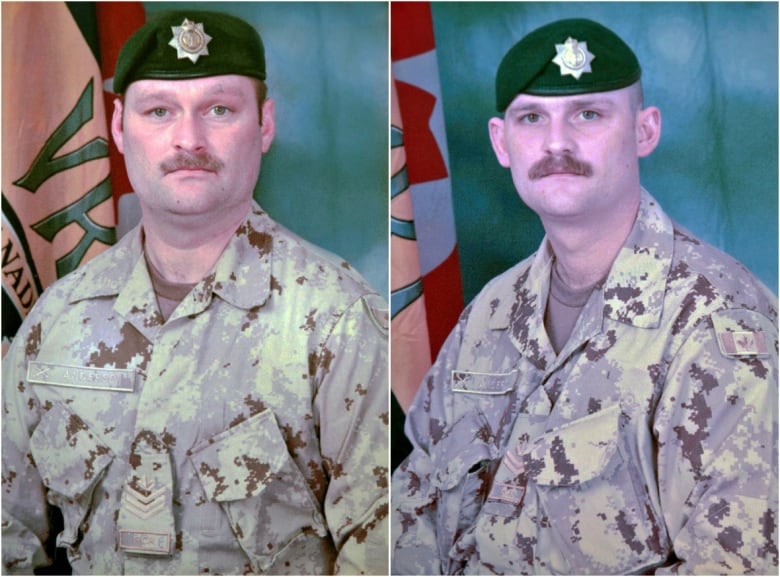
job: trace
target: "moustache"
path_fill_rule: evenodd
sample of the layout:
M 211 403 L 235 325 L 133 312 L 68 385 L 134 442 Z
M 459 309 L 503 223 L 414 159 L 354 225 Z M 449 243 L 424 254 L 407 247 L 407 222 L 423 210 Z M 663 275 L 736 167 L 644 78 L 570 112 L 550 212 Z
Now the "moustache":
M 589 177 L 593 172 L 592 167 L 587 163 L 580 161 L 569 155 L 556 155 L 545 157 L 531 166 L 528 175 L 531 180 L 537 180 L 552 174 L 565 173 Z
M 192 170 L 205 170 L 213 172 L 217 172 L 223 168 L 224 164 L 217 158 L 208 153 L 194 154 L 180 152 L 173 157 L 159 164 L 164 175 L 181 169 Z

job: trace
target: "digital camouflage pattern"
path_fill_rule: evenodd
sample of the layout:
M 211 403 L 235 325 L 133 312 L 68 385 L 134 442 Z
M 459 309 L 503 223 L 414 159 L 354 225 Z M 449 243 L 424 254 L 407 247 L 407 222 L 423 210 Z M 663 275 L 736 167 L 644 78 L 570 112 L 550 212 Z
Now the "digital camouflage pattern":
M 399 574 L 533 574 L 700 573 L 777 574 L 777 299 L 740 264 L 674 225 L 647 192 L 643 191 L 638 219 L 603 285 L 592 293 L 566 345 L 556 357 L 542 325 L 553 259 L 545 241 L 535 254 L 492 281 L 466 309 L 421 386 L 409 413 L 405 429 L 415 449 L 392 477 L 393 572 Z
M 41 545 L 48 540 L 47 502 L 62 509 L 66 526 L 56 542 L 67 549 L 75 573 L 114 574 L 299 574 L 361 573 L 388 574 L 388 404 L 386 304 L 347 264 L 306 243 L 274 222 L 256 204 L 209 276 L 196 285 L 164 324 L 160 315 L 143 255 L 140 228 L 126 235 L 118 245 L 48 289 L 19 332 L 3 364 L 3 523 L 2 546 L 5 572 L 31 572 L 33 566 L 47 561 Z

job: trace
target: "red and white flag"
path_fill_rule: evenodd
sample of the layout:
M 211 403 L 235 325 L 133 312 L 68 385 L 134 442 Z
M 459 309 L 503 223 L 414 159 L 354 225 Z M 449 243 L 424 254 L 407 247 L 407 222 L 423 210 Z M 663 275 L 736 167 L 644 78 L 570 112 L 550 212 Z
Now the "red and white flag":
M 396 398 L 403 409 L 407 409 L 423 377 L 464 307 L 452 203 L 445 130 L 431 10 L 428 2 L 401 2 L 391 4 L 392 63 L 393 85 L 391 216 L 391 276 L 392 350 L 391 385 Z

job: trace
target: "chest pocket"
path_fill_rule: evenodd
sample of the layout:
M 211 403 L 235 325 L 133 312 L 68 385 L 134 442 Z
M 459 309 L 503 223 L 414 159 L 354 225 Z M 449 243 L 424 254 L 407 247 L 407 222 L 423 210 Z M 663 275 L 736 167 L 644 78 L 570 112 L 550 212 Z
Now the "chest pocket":
M 511 423 L 505 420 L 511 415 L 516 394 L 514 389 L 517 378 L 517 372 L 497 374 L 456 370 L 452 372 L 450 405 L 447 409 L 449 425 L 431 452 L 432 467 L 431 480 L 431 500 L 438 503 L 435 509 L 436 521 L 436 538 L 441 560 L 450 558 L 444 572 L 457 572 L 463 555 L 455 552 L 453 546 L 474 522 L 487 495 L 502 439 Z
M 210 500 L 218 502 L 227 516 L 233 531 L 256 572 L 266 572 L 274 566 L 285 565 L 283 573 L 296 570 L 298 562 L 307 562 L 307 551 L 318 550 L 321 541 L 327 534 L 326 524 L 317 501 L 302 474 L 290 456 L 272 411 L 265 411 L 225 431 L 193 449 L 191 459 L 206 494 Z
M 530 483 L 535 486 L 544 515 L 549 520 L 558 547 L 574 572 L 613 573 L 634 572 L 660 563 L 664 558 L 659 536 L 664 533 L 654 517 L 644 482 L 633 464 L 623 457 L 621 430 L 621 412 L 619 406 L 613 406 L 553 430 L 535 440 L 525 458 Z
M 60 508 L 64 518 L 64 529 L 57 539 L 57 546 L 73 546 L 80 541 L 81 532 L 86 528 L 98 485 L 115 455 L 89 428 L 83 420 L 60 403 L 56 403 L 42 417 L 30 440 L 32 454 L 44 483 L 49 489 L 48 499 L 51 504 Z

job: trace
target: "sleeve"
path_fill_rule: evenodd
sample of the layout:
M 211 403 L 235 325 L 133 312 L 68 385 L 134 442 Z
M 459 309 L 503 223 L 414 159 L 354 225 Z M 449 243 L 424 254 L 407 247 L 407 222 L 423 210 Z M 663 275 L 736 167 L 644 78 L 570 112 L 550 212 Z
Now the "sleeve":
M 329 474 L 329 484 L 325 496 L 324 513 L 338 553 L 335 568 L 336 574 L 387 574 L 388 570 L 389 392 L 387 326 L 387 305 L 377 295 L 367 295 L 354 302 L 338 320 L 326 341 L 318 361 L 319 392 L 315 402 L 319 415 L 321 452 Z
M 30 437 L 39 418 L 39 404 L 26 379 L 27 355 L 33 353 L 40 338 L 40 324 L 32 324 L 30 317 L 23 325 L 2 361 L 2 394 L 3 404 L 2 427 L 2 544 L 3 574 L 32 574 L 34 569 L 51 563 L 45 548 L 49 537 L 48 515 L 45 489 L 31 455 Z
M 761 314 L 746 309 L 717 312 L 701 321 L 671 363 L 655 420 L 655 429 L 658 439 L 658 475 L 662 509 L 676 559 L 672 566 L 660 569 L 658 573 L 741 574 L 777 574 L 777 516 L 778 502 L 777 465 L 777 415 L 778 347 L 776 326 Z
M 432 480 L 435 470 L 432 454 L 434 447 L 447 426 L 446 407 L 451 372 L 456 366 L 462 340 L 463 325 L 469 311 L 466 311 L 443 345 L 435 362 L 419 387 L 406 418 L 405 432 L 412 445 L 412 452 L 393 474 L 391 485 L 392 497 L 392 573 L 406 575 L 433 575 L 445 573 L 449 543 L 440 548 L 439 543 L 448 541 L 449 532 L 437 522 L 447 511 L 439 511 L 440 505 Z

